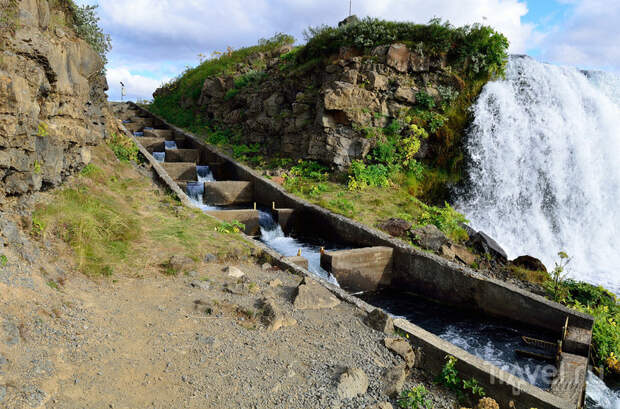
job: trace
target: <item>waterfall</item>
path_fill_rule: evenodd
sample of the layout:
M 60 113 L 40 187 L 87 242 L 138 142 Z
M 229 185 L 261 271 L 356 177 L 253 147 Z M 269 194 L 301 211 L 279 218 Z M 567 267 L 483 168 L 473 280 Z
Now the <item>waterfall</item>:
M 620 409 L 620 390 L 613 391 L 599 378 L 588 370 L 587 378 L 586 401 L 586 408 L 591 409 Z
M 165 162 L 165 152 L 153 152 L 153 157 L 159 162 Z
M 166 140 L 165 143 L 165 149 L 177 149 L 177 145 L 175 141 L 170 141 Z
M 215 181 L 214 177 L 211 170 L 209 166 L 196 165 L 197 176 L 198 182 L 211 182 Z
M 466 141 L 469 181 L 467 189 L 458 196 L 457 208 L 467 216 L 474 228 L 487 232 L 503 246 L 511 259 L 525 253 L 539 258 L 552 269 L 559 251 L 566 251 L 572 258 L 567 270 L 573 278 L 605 286 L 620 294 L 620 213 L 617 209 L 620 198 L 620 78 L 606 73 L 585 73 L 573 68 L 544 64 L 527 57 L 510 57 L 505 79 L 487 84 L 473 108 L 474 119 Z
M 280 225 L 274 219 L 270 211 L 260 209 L 259 212 L 259 219 L 261 234 L 260 240 L 268 246 L 286 257 L 295 256 L 300 249 L 301 255 L 308 260 L 308 270 L 313 273 L 337 285 L 337 280 L 320 266 L 320 246 L 307 243 L 285 235 Z

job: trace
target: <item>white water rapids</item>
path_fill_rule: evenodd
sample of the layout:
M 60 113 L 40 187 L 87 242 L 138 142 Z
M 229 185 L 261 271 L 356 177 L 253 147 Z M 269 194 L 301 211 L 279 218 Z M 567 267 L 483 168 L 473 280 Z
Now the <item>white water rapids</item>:
M 560 250 L 567 252 L 572 259 L 568 267 L 569 275 L 577 279 L 603 285 L 620 295 L 620 134 L 620 77 L 601 72 L 585 73 L 573 68 L 544 64 L 527 57 L 511 57 L 505 79 L 487 84 L 473 108 L 474 118 L 466 146 L 469 157 L 469 187 L 456 206 L 470 219 L 472 226 L 491 235 L 504 247 L 510 258 L 527 254 L 540 258 L 551 270 Z

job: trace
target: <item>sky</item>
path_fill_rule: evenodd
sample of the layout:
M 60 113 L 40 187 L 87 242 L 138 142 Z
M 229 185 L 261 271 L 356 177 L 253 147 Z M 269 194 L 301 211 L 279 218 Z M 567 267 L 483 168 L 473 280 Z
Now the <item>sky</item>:
M 303 32 L 305 28 L 324 24 L 335 25 L 349 14 L 349 0 L 77 0 L 82 4 L 97 4 L 101 27 L 112 36 L 113 48 L 109 55 L 107 78 L 110 89 L 108 93 L 111 100 L 120 100 L 120 80 L 126 84 L 129 99 L 151 99 L 153 91 L 163 83 L 177 76 L 187 67 L 197 66 L 200 54 L 210 56 L 215 51 L 223 51 L 229 46 L 236 48 L 253 45 L 260 39 L 281 32 L 293 35 L 300 44 L 304 41 Z M 620 0 L 352 0 L 352 12 L 360 17 L 369 16 L 392 20 L 423 23 L 436 16 L 458 26 L 477 22 L 489 25 L 506 35 L 510 42 L 510 53 L 527 54 L 542 61 L 588 69 L 598 69 L 619 72 L 620 65 Z

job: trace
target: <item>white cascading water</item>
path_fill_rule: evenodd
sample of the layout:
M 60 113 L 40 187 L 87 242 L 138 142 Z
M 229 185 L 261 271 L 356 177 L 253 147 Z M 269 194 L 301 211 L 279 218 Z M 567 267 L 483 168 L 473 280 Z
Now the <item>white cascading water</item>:
M 505 249 L 511 258 L 526 254 L 540 258 L 549 268 L 553 268 L 559 251 L 566 251 L 572 258 L 568 269 L 570 277 L 602 285 L 620 295 L 620 212 L 617 207 L 620 202 L 620 77 L 605 73 L 585 73 L 573 68 L 544 64 L 527 57 L 516 56 L 510 58 L 505 79 L 487 84 L 473 108 L 474 120 L 467 141 L 470 183 L 456 205 L 470 220 L 473 227 L 494 237 Z

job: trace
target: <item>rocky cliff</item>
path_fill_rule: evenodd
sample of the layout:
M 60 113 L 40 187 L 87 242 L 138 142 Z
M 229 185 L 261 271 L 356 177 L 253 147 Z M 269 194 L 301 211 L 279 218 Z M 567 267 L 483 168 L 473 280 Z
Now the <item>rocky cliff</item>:
M 258 52 L 250 55 L 238 65 L 235 73 L 210 77 L 205 80 L 198 100 L 184 100 L 184 108 L 196 111 L 207 118 L 230 127 L 241 126 L 241 143 L 257 143 L 271 152 L 299 158 L 316 160 L 342 167 L 349 165 L 353 159 L 362 159 L 371 150 L 373 129 L 386 127 L 393 118 L 397 118 L 416 106 L 416 95 L 430 96 L 438 105 L 445 96 L 439 90 L 449 90 L 454 94 L 459 92 L 463 86 L 448 69 L 445 58 L 433 58 L 412 52 L 403 44 L 377 46 L 367 55 L 353 48 L 343 47 L 338 54 L 309 66 L 287 69 L 286 54 L 291 51 L 291 46 L 278 48 L 269 53 Z M 430 143 L 419 151 L 419 157 L 430 156 Z M 162 88 L 155 92 L 156 98 L 165 95 L 170 89 Z
M 19 195 L 59 184 L 67 175 L 79 169 L 90 161 L 90 147 L 104 139 L 107 110 L 107 83 L 102 73 L 103 63 L 98 54 L 83 40 L 77 37 L 71 25 L 71 12 L 63 3 L 44 0 L 8 0 L 0 4 L 2 15 L 0 22 L 0 41 L 2 45 L 0 57 L 0 204 L 9 196 Z

